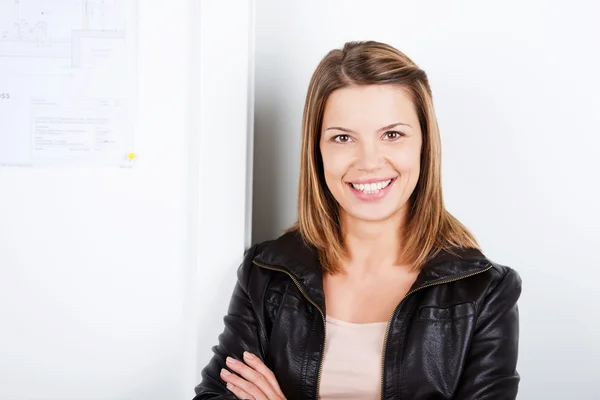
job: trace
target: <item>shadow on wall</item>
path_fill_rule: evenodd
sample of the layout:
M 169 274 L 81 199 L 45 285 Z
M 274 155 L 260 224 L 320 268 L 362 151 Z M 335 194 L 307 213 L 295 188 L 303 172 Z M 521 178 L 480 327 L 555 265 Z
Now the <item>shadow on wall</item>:
M 269 82 L 264 82 L 257 86 L 255 109 L 253 182 L 252 231 L 252 244 L 278 237 L 285 229 L 295 222 L 297 214 L 296 209 L 298 177 L 299 171 L 299 156 L 301 137 L 302 104 L 298 105 L 283 94 L 287 92 L 283 87 L 276 87 L 274 79 Z

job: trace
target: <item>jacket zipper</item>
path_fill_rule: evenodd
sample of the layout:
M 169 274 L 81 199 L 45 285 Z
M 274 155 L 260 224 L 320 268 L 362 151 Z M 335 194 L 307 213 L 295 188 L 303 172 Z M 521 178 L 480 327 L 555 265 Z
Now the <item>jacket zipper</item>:
M 390 327 L 391 321 L 399 308 L 403 302 L 407 297 L 420 290 L 426 288 L 439 285 L 450 283 L 477 275 L 486 272 L 492 268 L 491 264 L 484 269 L 470 274 L 469 274 L 458 277 L 437 282 L 421 286 L 410 291 L 403 297 L 395 308 L 387 322 L 382 351 L 381 378 L 381 399 L 384 400 L 384 385 L 385 353 Z
M 320 387 L 322 365 L 323 363 L 325 340 L 326 342 L 326 321 L 324 312 L 321 309 L 307 294 L 302 286 L 292 274 L 287 271 L 283 269 L 264 265 L 257 262 L 253 260 L 253 263 L 259 267 L 270 270 L 275 271 L 282 272 L 288 275 L 292 280 L 304 297 L 318 310 L 321 315 L 323 323 L 324 332 L 324 336 L 322 342 L 322 346 L 317 379 L 317 387 L 315 397 L 315 399 L 318 399 Z

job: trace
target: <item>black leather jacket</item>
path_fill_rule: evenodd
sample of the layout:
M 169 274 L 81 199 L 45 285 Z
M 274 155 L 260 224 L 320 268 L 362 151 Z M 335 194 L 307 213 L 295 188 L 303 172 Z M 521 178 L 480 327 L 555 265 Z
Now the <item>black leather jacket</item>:
M 515 399 L 520 378 L 516 370 L 518 347 L 518 311 L 516 303 L 521 291 L 521 279 L 513 269 L 493 263 L 477 250 L 461 250 L 457 255 L 441 252 L 427 263 L 409 292 L 396 308 L 389 322 L 383 351 L 382 374 L 382 399 L 460 399 Z M 214 356 L 202 372 L 202 381 L 195 389 L 196 399 L 236 399 L 226 388 L 220 376 L 227 355 L 241 360 L 244 351 L 249 351 L 259 356 L 274 373 L 287 399 L 317 399 L 325 333 L 325 302 L 320 265 L 315 251 L 304 245 L 298 233 L 287 233 L 276 240 L 256 245 L 248 250 L 238 271 L 238 279 L 224 323 L 225 328 L 213 350 Z

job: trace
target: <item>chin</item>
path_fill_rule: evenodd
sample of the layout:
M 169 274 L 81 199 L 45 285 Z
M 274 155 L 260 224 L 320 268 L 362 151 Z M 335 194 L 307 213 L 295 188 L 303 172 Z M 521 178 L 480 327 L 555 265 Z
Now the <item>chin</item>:
M 356 220 L 367 222 L 376 222 L 385 221 L 398 215 L 401 209 L 383 210 L 379 210 L 350 210 L 346 211 L 347 216 L 351 219 Z

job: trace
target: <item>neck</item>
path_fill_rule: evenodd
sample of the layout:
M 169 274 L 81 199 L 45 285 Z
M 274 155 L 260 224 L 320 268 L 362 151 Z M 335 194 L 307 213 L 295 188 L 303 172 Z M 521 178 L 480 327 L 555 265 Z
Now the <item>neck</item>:
M 342 219 L 342 227 L 344 234 L 344 244 L 348 250 L 349 258 L 346 262 L 346 269 L 352 269 L 352 272 L 361 273 L 369 273 L 380 269 L 397 265 L 398 257 L 402 248 L 402 239 L 406 217 L 404 212 L 400 212 L 383 221 L 371 221 L 359 220 L 346 215 Z

